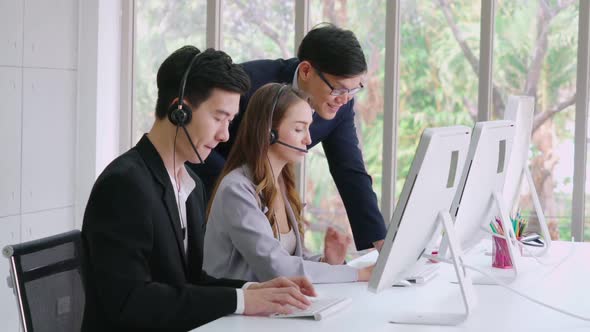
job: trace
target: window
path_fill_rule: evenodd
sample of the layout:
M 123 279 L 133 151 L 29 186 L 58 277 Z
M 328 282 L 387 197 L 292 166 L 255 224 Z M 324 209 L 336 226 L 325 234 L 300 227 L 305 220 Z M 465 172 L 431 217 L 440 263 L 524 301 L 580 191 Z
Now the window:
M 206 30 L 206 0 L 192 1 L 135 0 L 135 29 L 134 66 L 134 88 L 132 126 L 132 146 L 150 129 L 154 119 L 155 106 L 157 98 L 156 76 L 158 68 L 168 55 L 177 49 L 185 45 L 193 45 L 203 50 L 205 46 Z
M 290 58 L 294 56 L 294 0 L 282 1 L 265 1 L 227 0 L 222 2 L 222 49 L 228 53 L 237 62 L 243 62 L 252 60 L 263 59 Z
M 493 85 L 495 94 L 492 118 L 502 119 L 507 95 L 525 95 L 534 96 L 536 101 L 535 125 L 533 129 L 530 166 L 535 184 L 547 221 L 552 239 L 570 239 L 572 213 L 574 130 L 577 44 L 579 8 L 577 3 L 534 1 L 504 1 L 498 3 L 495 21 L 494 62 Z M 538 230 L 530 193 L 526 188 L 520 199 L 521 214 L 530 219 L 533 232 Z
M 480 39 L 480 2 L 463 0 L 450 2 L 434 1 L 402 2 L 401 25 L 399 128 L 396 191 L 396 198 L 400 194 L 411 165 L 419 139 L 424 129 L 431 127 L 462 125 L 472 127 L 477 117 L 478 81 L 477 67 Z
M 587 127 L 588 128 L 586 137 L 587 151 L 586 171 L 585 198 L 585 211 L 584 234 L 584 241 L 590 241 L 590 118 L 589 116 Z M 590 105 L 587 106 L 590 108 Z
M 534 96 L 536 101 L 536 120 L 530 153 L 531 170 L 553 238 L 571 238 L 572 195 L 573 189 L 574 123 L 579 1 L 518 1 L 497 1 L 496 6 L 494 41 L 493 103 L 490 119 L 501 119 L 508 96 L 512 94 Z M 425 128 L 460 124 L 472 127 L 476 118 L 478 97 L 478 63 L 480 38 L 481 2 L 464 0 L 450 1 L 414 1 L 402 0 L 401 5 L 401 35 L 399 97 L 396 197 L 398 197 L 410 167 L 420 135 Z M 134 92 L 132 126 L 133 144 L 149 130 L 154 118 L 154 110 L 157 94 L 156 75 L 159 65 L 171 52 L 188 43 L 201 49 L 205 48 L 207 0 L 190 1 L 135 0 Z M 369 68 L 365 81 L 365 89 L 355 97 L 356 127 L 367 171 L 373 179 L 373 188 L 380 203 L 382 175 L 385 31 L 386 1 L 310 0 L 310 27 L 323 22 L 331 22 L 356 34 L 365 52 Z M 237 63 L 258 59 L 290 58 L 294 56 L 294 1 L 224 0 L 222 4 L 222 47 Z M 320 144 L 308 154 L 306 192 L 308 200 L 305 218 L 311 223 L 305 237 L 307 248 L 314 252 L 322 251 L 324 231 L 327 225 L 336 225 L 342 230 L 350 232 L 346 211 L 329 171 L 326 158 Z M 535 222 L 529 189 L 524 184 L 520 199 L 521 213 Z M 585 201 L 586 209 L 584 238 L 590 241 L 590 174 L 587 174 Z M 590 169 L 590 155 L 586 167 Z

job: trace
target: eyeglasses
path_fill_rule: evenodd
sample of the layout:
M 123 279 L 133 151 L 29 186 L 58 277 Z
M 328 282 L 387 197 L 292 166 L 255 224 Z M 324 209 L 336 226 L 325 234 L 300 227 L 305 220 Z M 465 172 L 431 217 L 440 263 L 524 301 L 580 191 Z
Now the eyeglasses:
M 359 87 L 354 88 L 350 89 L 344 88 L 339 88 L 337 89 L 332 86 L 322 73 L 322 72 L 314 68 L 316 72 L 321 79 L 331 90 L 331 91 L 330 95 L 335 96 L 341 96 L 345 94 L 348 94 L 349 96 L 353 96 L 364 88 L 364 85 L 361 83 L 359 83 Z

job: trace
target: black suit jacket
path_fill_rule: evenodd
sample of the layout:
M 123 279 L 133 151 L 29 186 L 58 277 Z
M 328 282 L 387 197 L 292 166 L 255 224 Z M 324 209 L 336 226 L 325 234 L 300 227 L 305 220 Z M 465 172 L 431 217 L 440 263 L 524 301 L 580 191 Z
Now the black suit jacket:
M 236 288 L 243 285 L 244 281 L 211 278 L 201 269 L 202 263 L 205 210 L 204 190 L 201 181 L 190 171 L 197 185 L 187 200 L 187 224 L 188 248 L 186 254 L 183 245 L 178 210 L 171 181 L 160 156 L 148 138 L 144 136 L 135 147 L 113 161 L 98 178 L 92 190 L 85 213 L 82 232 L 85 249 L 84 271 L 85 281 L 86 303 L 82 331 L 186 331 L 233 312 L 236 308 Z
M 328 162 L 330 171 L 345 206 L 354 237 L 355 243 L 358 250 L 370 248 L 373 242 L 385 238 L 386 230 L 383 218 L 378 208 L 377 198 L 372 189 L 372 180 L 366 171 L 354 123 L 354 98 L 340 108 L 335 118 L 331 120 L 324 120 L 315 113 L 310 130 L 312 142 L 307 148 L 310 148 L 321 142 L 323 146 Z M 258 60 L 241 64 L 250 77 L 252 86 L 249 92 L 240 99 L 240 110 L 230 127 L 230 138 L 227 143 L 219 144 L 207 159 L 205 165 L 190 165 L 204 181 L 209 198 L 212 189 L 222 169 L 231 148 L 234 144 L 237 132 L 250 97 L 259 88 L 265 84 L 273 82 L 284 83 L 292 83 L 295 71 L 299 63 L 298 59 Z

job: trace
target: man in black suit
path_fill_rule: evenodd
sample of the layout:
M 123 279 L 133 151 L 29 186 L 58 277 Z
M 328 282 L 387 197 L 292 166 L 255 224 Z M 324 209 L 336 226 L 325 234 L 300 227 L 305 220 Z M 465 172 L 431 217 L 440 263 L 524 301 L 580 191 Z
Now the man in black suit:
M 240 111 L 230 127 L 230 139 L 227 143 L 218 145 L 204 165 L 190 165 L 204 181 L 208 196 L 219 175 L 232 146 L 243 115 L 251 95 L 264 84 L 272 82 L 288 83 L 304 91 L 311 96 L 312 105 L 315 111 L 310 129 L 312 141 L 308 149 L 321 142 L 323 146 L 332 176 L 344 203 L 358 251 L 373 246 L 380 248 L 387 232 L 378 206 L 376 196 L 372 189 L 372 180 L 366 171 L 354 123 L 354 95 L 363 88 L 362 81 L 367 69 L 363 50 L 352 31 L 341 29 L 333 25 L 326 25 L 311 30 L 302 41 L 296 58 L 285 60 L 258 60 L 241 64 L 252 81 L 252 88 L 240 101 Z
M 264 283 L 248 283 L 244 281 L 212 278 L 202 271 L 203 242 L 206 204 L 203 185 L 198 177 L 184 166 L 185 161 L 200 163 L 217 144 L 228 140 L 228 126 L 238 111 L 240 95 L 249 89 L 249 78 L 224 52 L 209 49 L 202 53 L 194 47 L 185 46 L 168 57 L 160 67 L 157 78 L 158 92 L 155 122 L 149 133 L 143 136 L 136 146 L 113 161 L 98 178 L 92 190 L 85 213 L 82 232 L 85 251 L 84 269 L 86 302 L 82 331 L 186 331 L 228 314 L 237 313 L 256 315 L 288 311 L 290 304 L 304 309 L 310 304 L 303 294 L 313 295 L 314 289 L 305 278 L 280 278 Z

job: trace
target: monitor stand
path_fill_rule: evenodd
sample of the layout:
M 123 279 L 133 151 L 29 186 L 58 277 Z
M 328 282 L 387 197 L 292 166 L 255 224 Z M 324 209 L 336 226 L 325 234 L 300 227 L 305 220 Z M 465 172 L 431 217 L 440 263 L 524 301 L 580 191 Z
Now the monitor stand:
M 513 273 L 511 277 L 504 277 L 496 276 L 496 278 L 501 280 L 506 283 L 510 283 L 514 281 L 518 275 L 520 263 L 519 244 L 514 231 L 510 218 L 503 205 L 501 193 L 493 191 L 491 199 L 495 204 L 500 215 L 501 226 L 504 230 L 508 230 L 508 232 L 504 232 L 504 235 L 492 234 L 492 236 L 502 238 L 506 240 L 509 255 L 512 262 L 512 269 Z M 496 285 L 497 282 L 483 275 L 479 274 L 473 278 L 473 283 L 479 285 Z M 491 233 L 489 227 L 483 230 L 490 235 Z
M 452 219 L 448 211 L 442 211 L 438 213 L 437 219 L 442 225 L 448 242 L 448 246 L 462 296 L 465 312 L 463 313 L 446 313 L 440 312 L 418 313 L 396 313 L 390 322 L 400 324 L 431 325 L 443 325 L 452 326 L 460 324 L 466 320 L 477 305 L 477 300 L 472 282 L 463 265 L 462 252 L 459 241 L 457 240 Z M 429 257 L 435 260 L 436 257 Z
M 495 205 L 500 216 L 502 228 L 504 229 L 508 229 L 508 233 L 503 235 L 495 234 L 491 233 L 490 229 L 488 224 L 482 225 L 481 229 L 486 234 L 506 239 L 509 255 L 513 264 L 512 271 L 512 276 L 498 276 L 496 277 L 506 283 L 510 283 L 514 281 L 518 274 L 520 258 L 518 243 L 511 224 L 508 214 L 505 209 L 499 192 L 493 192 L 490 197 L 492 208 L 488 212 L 486 218 L 488 220 L 492 220 L 493 212 L 493 205 Z M 472 283 L 478 285 L 495 285 L 498 283 L 488 277 L 478 274 L 472 278 Z M 448 241 L 443 238 L 439 252 L 439 255 L 445 256 L 448 251 Z
M 544 247 L 540 250 L 534 252 L 539 253 L 534 256 L 541 256 L 545 255 L 548 251 L 550 247 L 551 243 L 551 238 L 548 227 L 541 205 L 529 167 L 524 166 L 522 170 L 519 188 L 522 184 L 522 179 L 525 178 L 528 183 L 529 188 L 533 201 L 534 210 L 537 215 L 543 239 L 545 243 Z

